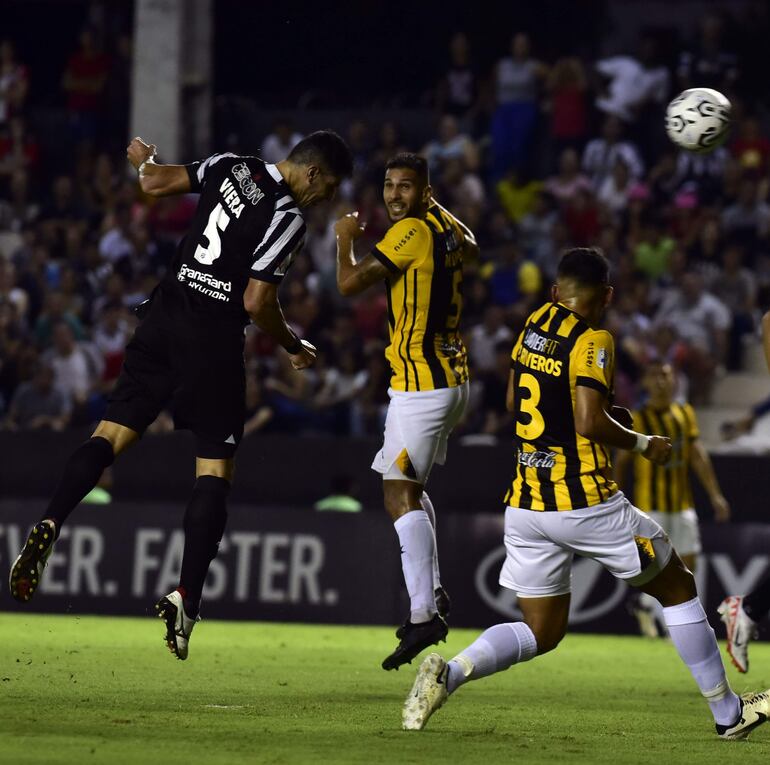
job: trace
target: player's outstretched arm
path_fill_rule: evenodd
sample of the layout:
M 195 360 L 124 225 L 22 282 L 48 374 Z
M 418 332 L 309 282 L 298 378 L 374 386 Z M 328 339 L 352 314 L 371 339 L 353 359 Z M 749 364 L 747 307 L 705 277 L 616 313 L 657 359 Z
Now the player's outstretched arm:
M 389 274 L 388 268 L 370 254 L 366 255 L 357 263 L 354 251 L 354 242 L 364 232 L 364 225 L 358 219 L 358 212 L 344 216 L 335 223 L 335 230 L 337 242 L 337 284 L 339 292 L 345 296 L 355 295 L 367 289 L 374 284 L 385 280 Z
M 612 418 L 606 410 L 606 396 L 594 388 L 579 384 L 576 388 L 576 396 L 574 417 L 576 429 L 579 435 L 602 445 L 630 451 L 638 451 L 646 458 L 657 464 L 664 464 L 669 460 L 671 452 L 671 443 L 668 438 L 640 434 L 626 428 Z
M 140 137 L 134 137 L 127 148 L 127 159 L 138 172 L 139 182 L 143 192 L 149 195 L 158 197 L 186 193 L 191 190 L 189 176 L 186 168 L 182 165 L 169 165 L 155 163 L 154 158 L 157 150 L 154 144 L 147 145 Z
M 316 357 L 316 348 L 308 341 L 300 339 L 289 327 L 286 322 L 278 299 L 277 292 L 278 285 L 251 278 L 244 294 L 244 307 L 252 321 L 259 327 L 270 335 L 277 343 L 283 347 L 290 356 L 292 365 L 296 369 L 302 369 L 314 365 Z
M 709 455 L 700 439 L 695 439 L 691 446 L 691 467 L 709 496 L 710 501 L 714 510 L 714 517 L 717 522 L 729 521 L 731 514 L 731 508 L 721 490 Z

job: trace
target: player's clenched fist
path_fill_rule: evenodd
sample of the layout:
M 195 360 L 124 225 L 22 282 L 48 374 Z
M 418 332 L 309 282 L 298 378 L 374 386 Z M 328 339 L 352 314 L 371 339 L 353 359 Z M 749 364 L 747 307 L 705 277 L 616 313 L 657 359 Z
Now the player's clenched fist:
M 336 236 L 341 237 L 349 237 L 355 239 L 359 237 L 364 232 L 365 224 L 360 222 L 358 218 L 358 211 L 344 216 L 336 221 L 334 228 Z
M 132 139 L 127 148 L 127 158 L 135 168 L 138 168 L 142 163 L 155 156 L 157 148 L 154 144 L 148 145 L 139 137 L 136 137 Z
M 298 353 L 290 354 L 290 361 L 294 369 L 299 370 L 307 368 L 313 365 L 316 361 L 317 349 L 310 343 L 303 339 L 301 342 L 302 348 Z
M 670 439 L 663 437 L 654 435 L 650 437 L 650 441 L 647 447 L 643 453 L 644 457 L 654 463 L 659 465 L 663 465 L 667 463 L 671 457 L 672 445 Z

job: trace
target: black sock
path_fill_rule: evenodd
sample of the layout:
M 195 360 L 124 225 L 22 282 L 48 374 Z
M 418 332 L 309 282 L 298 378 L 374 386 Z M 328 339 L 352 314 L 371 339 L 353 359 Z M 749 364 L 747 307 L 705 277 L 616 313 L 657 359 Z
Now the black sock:
M 227 520 L 226 500 L 231 486 L 227 480 L 205 474 L 197 479 L 184 518 L 185 543 L 180 578 L 180 588 L 183 592 L 185 613 L 192 618 L 198 615 L 202 591 L 211 561 L 216 557 L 219 545 Z
M 770 611 L 770 577 L 766 577 L 752 592 L 744 597 L 743 606 L 745 612 L 753 621 L 758 622 L 762 621 Z
M 55 521 L 57 537 L 63 523 L 78 504 L 97 484 L 105 468 L 114 462 L 114 453 L 111 443 L 102 437 L 92 437 L 81 445 L 71 455 L 66 463 L 64 473 L 50 502 L 44 518 L 50 518 Z

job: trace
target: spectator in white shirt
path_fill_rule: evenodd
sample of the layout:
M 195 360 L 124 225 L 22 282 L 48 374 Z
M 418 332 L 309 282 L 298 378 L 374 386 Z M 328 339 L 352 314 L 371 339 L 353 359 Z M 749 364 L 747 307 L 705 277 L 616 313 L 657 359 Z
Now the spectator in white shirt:
M 623 129 L 621 121 L 616 116 L 608 116 L 603 123 L 602 137 L 591 140 L 586 146 L 583 156 L 583 169 L 589 176 L 595 189 L 598 190 L 610 175 L 618 159 L 622 159 L 628 168 L 631 177 L 635 180 L 640 179 L 644 172 L 644 166 L 636 146 L 629 141 L 621 140 Z
M 627 207 L 630 191 L 633 185 L 625 160 L 619 157 L 616 161 L 610 176 L 605 179 L 598 191 L 597 197 L 599 201 L 611 214 L 616 222 L 620 222 L 620 216 Z
M 279 119 L 274 124 L 272 132 L 266 136 L 261 149 L 261 158 L 267 163 L 275 164 L 281 161 L 289 154 L 296 144 L 302 140 L 303 135 L 293 129 L 291 122 L 287 119 Z
M 53 347 L 43 355 L 43 361 L 51 366 L 54 372 L 54 383 L 65 395 L 78 404 L 84 404 L 98 379 L 98 370 L 94 368 L 94 360 L 75 339 L 73 331 L 67 323 L 60 321 L 53 327 Z
M 491 305 L 485 309 L 483 322 L 473 327 L 468 334 L 468 348 L 471 361 L 476 372 L 483 373 L 492 371 L 495 366 L 495 347 L 502 342 L 513 342 L 513 332 L 504 324 L 505 314 L 503 307 Z
M 710 391 L 716 370 L 726 361 L 728 334 L 732 321 L 729 309 L 717 298 L 705 290 L 702 276 L 694 271 L 687 271 L 681 277 L 679 285 L 669 290 L 662 299 L 655 318 L 655 324 L 673 326 L 688 348 L 688 374 L 691 384 L 691 399 L 694 404 L 708 403 Z

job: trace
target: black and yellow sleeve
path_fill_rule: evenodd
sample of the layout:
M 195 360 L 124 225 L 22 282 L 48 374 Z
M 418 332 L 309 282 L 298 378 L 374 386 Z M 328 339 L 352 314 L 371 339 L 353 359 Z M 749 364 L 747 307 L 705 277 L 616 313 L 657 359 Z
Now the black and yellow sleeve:
M 589 330 L 580 336 L 573 350 L 573 358 L 575 366 L 575 385 L 589 387 L 598 391 L 606 396 L 611 393 L 614 363 L 614 341 L 609 332 L 602 330 Z

